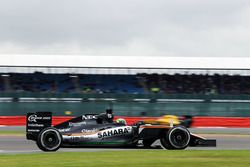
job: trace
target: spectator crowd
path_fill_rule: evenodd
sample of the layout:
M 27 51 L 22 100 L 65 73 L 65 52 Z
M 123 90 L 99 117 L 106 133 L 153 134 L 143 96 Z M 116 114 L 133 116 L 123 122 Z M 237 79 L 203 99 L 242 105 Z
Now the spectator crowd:
M 250 76 L 230 75 L 224 75 L 216 74 L 210 75 L 188 74 L 147 74 L 145 73 L 133 75 L 112 75 L 90 74 L 46 74 L 37 72 L 35 73 L 15 73 L 1 74 L 0 81 L 0 92 L 40 92 L 63 93 L 122 93 L 145 94 L 151 93 L 166 94 L 231 94 L 235 95 L 240 94 L 250 94 Z

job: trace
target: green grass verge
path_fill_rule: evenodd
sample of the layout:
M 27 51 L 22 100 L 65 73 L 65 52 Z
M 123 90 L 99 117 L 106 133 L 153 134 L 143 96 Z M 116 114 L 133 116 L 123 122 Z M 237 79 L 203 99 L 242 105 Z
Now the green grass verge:
M 0 130 L 0 135 L 13 135 L 24 136 L 25 134 L 25 132 L 24 131 L 16 130 Z
M 60 152 L 54 153 L 25 154 L 10 155 L 2 154 L 0 156 L 0 166 L 17 167 L 48 167 L 52 166 L 63 167 L 101 167 L 140 167 L 161 167 L 165 166 L 170 167 L 201 167 L 199 166 L 208 167 L 240 167 L 244 167 L 249 166 L 250 162 L 250 151 L 242 151 L 228 150 L 224 151 L 212 150 L 208 151 L 188 150 L 177 151 L 157 150 L 128 150 L 124 151 L 95 152 L 72 152 L 64 153 Z

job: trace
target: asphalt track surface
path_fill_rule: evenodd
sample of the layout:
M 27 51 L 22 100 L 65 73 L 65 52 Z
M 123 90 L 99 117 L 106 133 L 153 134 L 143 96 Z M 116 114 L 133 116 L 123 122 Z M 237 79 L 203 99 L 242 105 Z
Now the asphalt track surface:
M 190 129 L 191 132 L 202 135 L 204 137 L 218 140 L 217 141 L 217 147 L 191 147 L 186 150 L 250 150 L 250 129 L 242 129 L 236 128 L 238 129 L 214 128 L 199 128 L 197 129 Z M 21 135 L 22 136 L 4 135 L 0 135 L 0 154 L 12 154 L 43 153 L 37 147 L 34 141 L 29 141 L 25 139 L 25 136 Z M 102 148 L 61 148 L 57 151 L 62 152 L 86 152 L 107 151 L 131 150 L 132 149 Z M 0 130 L 4 131 L 5 130 L 23 130 L 23 127 L 0 127 Z M 155 141 L 155 145 L 159 145 L 159 141 Z

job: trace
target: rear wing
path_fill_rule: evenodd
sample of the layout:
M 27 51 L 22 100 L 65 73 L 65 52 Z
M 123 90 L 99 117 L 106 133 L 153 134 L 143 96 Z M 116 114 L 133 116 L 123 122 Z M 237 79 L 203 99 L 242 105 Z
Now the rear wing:
M 52 121 L 52 113 L 50 112 L 38 112 L 34 113 L 28 113 L 26 117 L 26 138 L 29 140 L 34 140 L 36 141 L 40 132 L 44 129 L 48 127 L 51 127 Z

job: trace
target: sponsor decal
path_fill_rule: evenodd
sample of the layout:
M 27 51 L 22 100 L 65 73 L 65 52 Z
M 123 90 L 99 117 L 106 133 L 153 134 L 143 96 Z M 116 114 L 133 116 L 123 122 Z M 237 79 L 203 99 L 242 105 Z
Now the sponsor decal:
M 44 125 L 42 124 L 28 124 L 29 127 L 44 127 Z
M 94 115 L 82 115 L 82 120 L 91 119 L 96 119 L 96 116 Z
M 97 139 L 97 137 L 98 139 L 97 134 L 93 135 L 84 135 L 72 136 L 64 135 L 62 136 L 65 141 L 72 142 L 77 142 L 89 140 Z
M 52 118 L 50 117 L 39 117 L 35 114 L 33 114 L 29 116 L 28 119 L 29 122 L 37 122 L 37 120 L 49 120 Z
M 111 114 L 107 114 L 108 119 L 109 118 L 112 118 L 114 116 Z
M 63 129 L 58 129 L 59 132 L 69 132 L 70 130 L 70 128 L 67 128 Z
M 30 115 L 28 118 L 28 121 L 31 122 L 37 122 L 36 119 L 40 118 L 41 120 L 41 117 L 36 116 L 38 115 L 32 114 L 34 115 Z
M 119 128 L 107 130 L 103 131 L 104 132 L 99 132 L 98 134 L 98 138 L 103 138 L 108 137 L 121 135 L 128 134 L 130 133 L 131 129 L 130 127 L 126 127 L 124 128 Z
M 28 132 L 40 132 L 40 130 L 38 129 L 28 129 Z
M 69 125 L 70 127 L 75 126 L 79 126 L 86 125 L 86 122 L 84 121 L 82 122 L 76 122 L 78 123 L 69 122 Z
M 84 137 L 82 136 L 71 136 L 70 138 L 72 139 L 69 139 L 73 142 L 80 141 L 84 139 Z
M 93 129 L 82 129 L 82 131 L 80 132 L 85 133 L 94 133 L 98 131 L 99 130 L 95 128 Z

